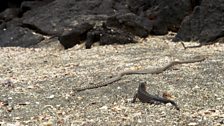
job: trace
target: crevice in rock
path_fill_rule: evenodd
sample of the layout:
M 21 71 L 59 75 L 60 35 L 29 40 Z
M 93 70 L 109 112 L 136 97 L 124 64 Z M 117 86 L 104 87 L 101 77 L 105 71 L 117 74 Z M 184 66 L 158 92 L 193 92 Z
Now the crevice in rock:
M 32 24 L 23 23 L 22 25 L 21 23 L 21 27 L 26 28 L 27 28 L 32 31 L 38 34 L 40 34 L 46 36 L 52 36 L 53 35 L 54 37 L 54 34 L 48 33 L 44 31 L 36 26 Z

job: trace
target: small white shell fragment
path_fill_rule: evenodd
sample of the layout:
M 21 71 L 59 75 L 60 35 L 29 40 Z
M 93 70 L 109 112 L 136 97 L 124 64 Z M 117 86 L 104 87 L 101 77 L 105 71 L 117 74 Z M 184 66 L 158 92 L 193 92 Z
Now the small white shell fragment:
M 53 95 L 51 95 L 46 98 L 51 99 L 52 99 L 56 96 Z

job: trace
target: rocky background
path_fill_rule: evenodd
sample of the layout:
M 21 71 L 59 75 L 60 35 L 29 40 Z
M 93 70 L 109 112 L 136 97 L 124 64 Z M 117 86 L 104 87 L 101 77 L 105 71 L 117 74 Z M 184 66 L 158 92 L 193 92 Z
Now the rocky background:
M 178 32 L 173 40 L 174 41 L 198 41 L 201 43 L 206 44 L 224 36 L 224 1 L 222 0 L 157 0 L 126 0 L 122 1 L 116 0 L 65 0 L 35 0 L 31 1 L 19 0 L 9 0 L 7 1 L 2 1 L 0 5 L 0 46 L 14 46 L 29 47 L 35 45 L 48 37 L 53 38 L 57 38 L 66 49 L 80 43 L 85 42 L 86 48 L 90 48 L 94 42 L 99 42 L 101 45 L 117 43 L 122 44 L 136 42 L 135 37 L 145 38 L 149 35 L 165 35 L 169 31 Z

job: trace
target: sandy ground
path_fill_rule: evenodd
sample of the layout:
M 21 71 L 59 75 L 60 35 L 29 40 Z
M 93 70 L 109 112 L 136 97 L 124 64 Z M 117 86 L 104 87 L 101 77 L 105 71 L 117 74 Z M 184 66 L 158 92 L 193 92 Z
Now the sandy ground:
M 184 126 L 219 126 L 224 125 L 224 76 L 223 72 L 224 68 L 224 44 L 218 43 L 211 45 L 198 48 L 190 48 L 185 50 L 181 44 L 171 42 L 172 35 L 167 36 L 151 36 L 145 39 L 140 40 L 137 44 L 96 46 L 91 49 L 78 49 L 78 46 L 64 51 L 58 42 L 54 40 L 44 42 L 32 48 L 24 48 L 14 47 L 0 48 L 0 123 L 1 126 L 22 125 L 42 125 L 47 126 L 54 125 L 82 125 L 86 126 L 99 125 L 127 125 Z M 115 75 L 120 71 L 132 69 L 142 69 L 160 67 L 169 61 L 181 59 L 188 59 L 198 55 L 202 55 L 207 57 L 205 61 L 189 64 L 176 65 L 160 74 L 152 75 L 148 74 L 144 75 L 129 75 L 125 76 L 119 81 L 105 87 L 83 91 L 77 93 L 73 92 L 73 88 L 84 86 L 105 81 L 109 78 Z M 170 104 L 153 105 L 139 102 L 131 103 L 133 97 L 140 82 L 147 82 L 147 91 L 152 94 L 156 94 L 160 95 L 164 92 L 168 92 L 174 96 L 177 103 L 180 107 L 180 111 L 175 110 Z M 197 43 L 184 43 L 188 46 L 197 45 Z

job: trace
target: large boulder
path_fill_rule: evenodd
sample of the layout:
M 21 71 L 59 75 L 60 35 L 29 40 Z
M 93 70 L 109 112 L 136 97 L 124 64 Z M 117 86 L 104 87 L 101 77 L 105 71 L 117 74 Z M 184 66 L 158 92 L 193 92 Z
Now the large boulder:
M 202 43 L 205 43 L 213 41 L 222 36 L 224 36 L 224 1 L 222 0 L 202 0 L 199 6 L 196 6 L 192 14 L 186 17 L 182 23 L 181 27 L 174 39 L 174 41 L 189 41 L 193 40 L 194 41 L 198 41 Z
M 78 25 L 73 30 L 64 32 L 62 35 L 58 36 L 58 39 L 60 42 L 64 47 L 66 49 L 70 48 L 77 44 L 78 44 L 82 43 L 80 42 L 86 39 L 87 33 L 87 32 L 93 28 L 93 25 L 92 25 L 88 23 L 82 23 Z
M 143 16 L 139 16 L 133 13 L 126 13 L 124 14 L 118 14 L 107 19 L 106 24 L 109 27 L 113 27 L 118 28 L 125 31 L 133 34 L 140 37 L 147 37 L 150 33 L 152 29 L 152 22 L 150 22 L 147 18 Z
M 47 5 L 34 10 L 28 12 L 24 14 L 24 18 L 23 22 L 27 24 L 35 25 L 43 31 L 44 31 L 50 34 L 54 34 L 59 35 L 68 30 L 68 31 L 73 29 L 80 23 L 86 22 L 90 23 L 94 23 L 100 21 L 104 21 L 108 18 L 107 17 L 116 13 L 116 8 L 128 13 L 128 9 L 124 6 L 119 5 L 125 2 L 118 2 L 115 0 L 62 0 L 57 0 Z
M 152 24 L 153 26 L 152 31 L 151 29 L 151 34 L 159 35 L 163 35 L 167 34 L 169 30 L 173 31 L 177 31 L 179 28 L 183 18 L 191 13 L 192 7 L 193 6 L 191 0 L 142 0 L 138 1 L 132 0 L 128 0 L 130 10 L 137 14 L 142 15 L 148 18 Z
M 42 40 L 45 39 L 41 36 L 33 34 L 33 32 L 28 29 L 25 29 L 21 27 L 10 27 L 5 30 L 0 30 L 0 46 L 13 46 L 28 47 L 32 46 L 38 43 Z

